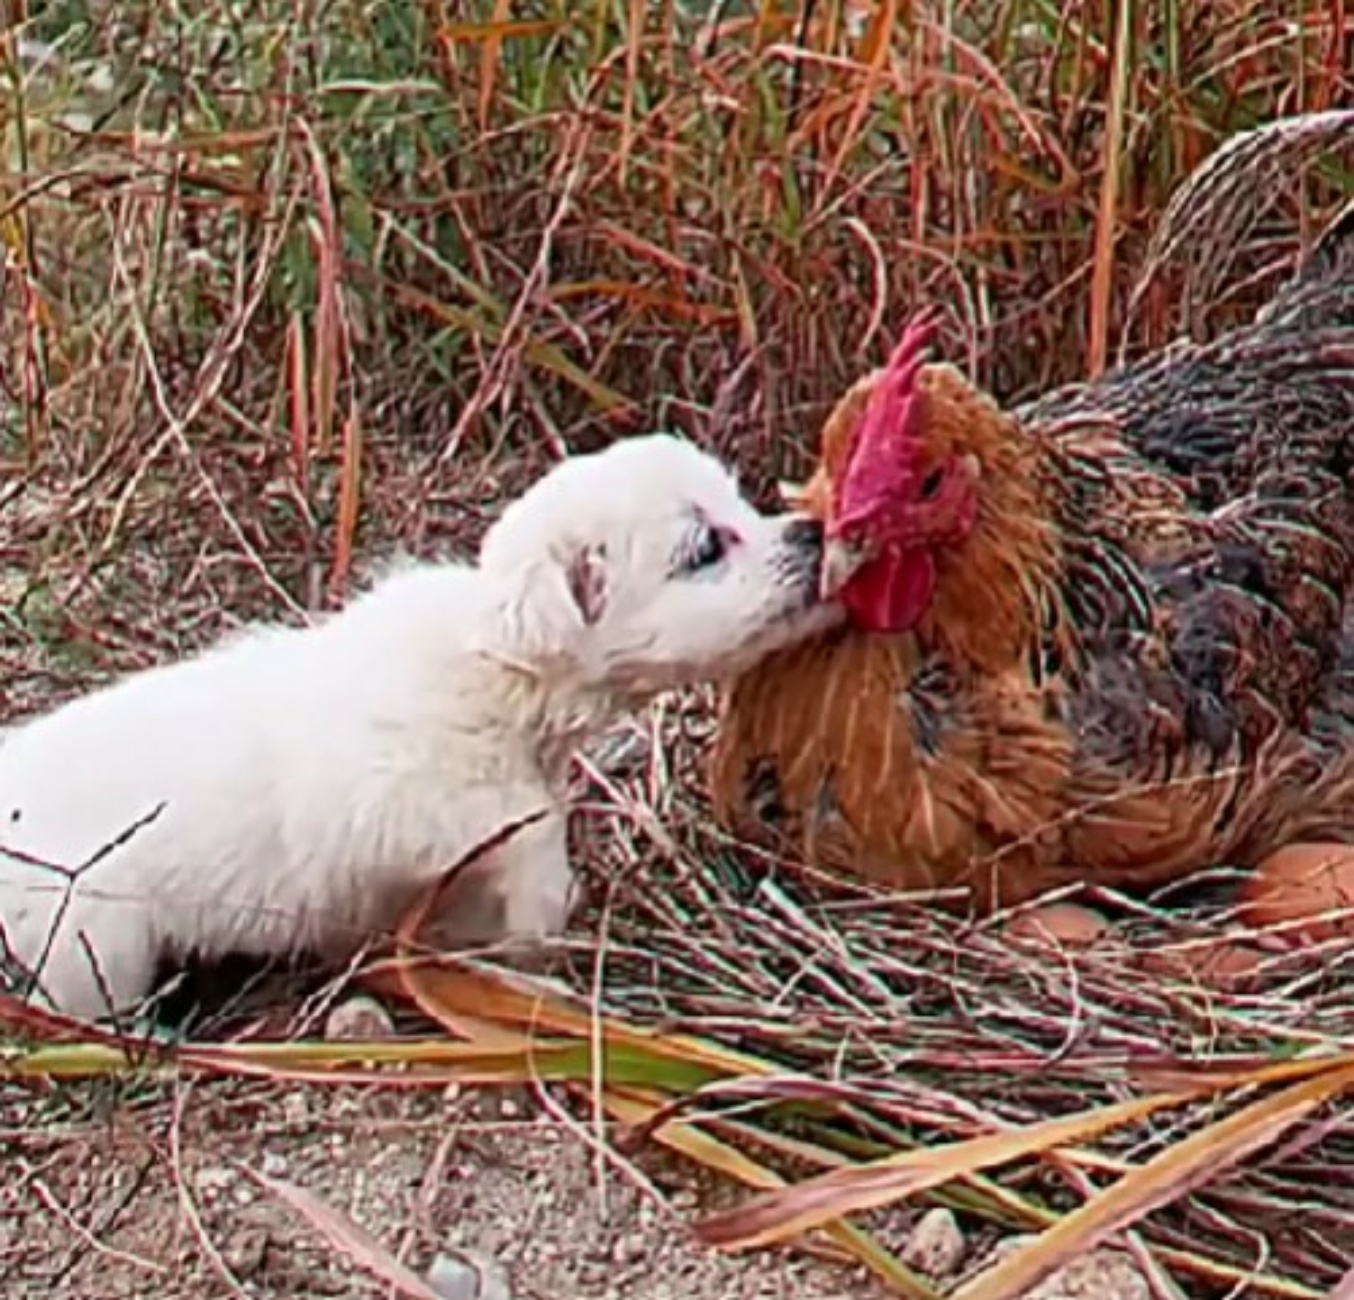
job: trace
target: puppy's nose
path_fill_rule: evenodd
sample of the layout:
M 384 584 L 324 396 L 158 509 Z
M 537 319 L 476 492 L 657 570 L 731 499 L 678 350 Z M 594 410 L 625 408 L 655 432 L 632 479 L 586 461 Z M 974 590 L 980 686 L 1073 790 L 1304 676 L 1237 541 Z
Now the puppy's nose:
M 824 546 L 824 532 L 822 522 L 807 517 L 794 519 L 786 525 L 784 536 L 785 541 L 789 546 L 814 556 L 821 556 Z

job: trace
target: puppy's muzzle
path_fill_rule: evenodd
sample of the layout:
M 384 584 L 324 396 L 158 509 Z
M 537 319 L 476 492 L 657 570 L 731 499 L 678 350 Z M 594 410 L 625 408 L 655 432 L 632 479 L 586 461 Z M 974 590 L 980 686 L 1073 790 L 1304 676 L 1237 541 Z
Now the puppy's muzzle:
M 809 518 L 795 518 L 788 523 L 784 531 L 784 538 L 787 545 L 796 551 L 805 555 L 814 563 L 821 563 L 825 542 L 823 525 L 819 521 Z
M 797 587 L 811 588 L 812 598 L 816 600 L 821 578 L 825 544 L 823 525 L 818 521 L 802 517 L 793 519 L 785 526 L 782 536 L 787 575 Z

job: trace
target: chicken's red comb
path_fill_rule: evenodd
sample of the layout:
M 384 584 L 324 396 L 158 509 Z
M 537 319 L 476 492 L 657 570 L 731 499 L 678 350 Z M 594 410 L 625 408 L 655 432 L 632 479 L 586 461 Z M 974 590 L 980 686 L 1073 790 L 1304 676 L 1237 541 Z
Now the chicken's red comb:
M 917 380 L 937 331 L 937 321 L 929 311 L 912 317 L 879 378 L 853 433 L 845 470 L 836 486 L 834 514 L 839 518 L 864 512 L 884 499 L 896 496 L 914 473 L 912 450 L 920 440 L 922 413 Z

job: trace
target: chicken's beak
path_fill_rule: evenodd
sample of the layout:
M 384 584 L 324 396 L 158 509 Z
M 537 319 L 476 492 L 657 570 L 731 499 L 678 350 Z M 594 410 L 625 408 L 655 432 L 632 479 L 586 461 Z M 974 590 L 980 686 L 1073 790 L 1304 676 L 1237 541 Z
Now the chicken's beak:
M 860 568 L 870 557 L 869 548 L 859 541 L 842 539 L 829 539 L 825 541 L 820 580 L 820 598 L 824 601 L 834 600 Z

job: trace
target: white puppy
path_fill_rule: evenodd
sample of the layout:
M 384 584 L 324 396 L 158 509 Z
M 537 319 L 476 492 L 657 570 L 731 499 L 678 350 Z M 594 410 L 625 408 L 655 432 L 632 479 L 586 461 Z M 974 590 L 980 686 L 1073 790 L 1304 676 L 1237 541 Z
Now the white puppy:
M 620 712 L 673 685 L 740 671 L 762 654 L 835 623 L 836 611 L 815 602 L 822 545 L 815 524 L 757 514 L 719 463 L 676 438 L 655 434 L 564 462 L 509 507 L 485 539 L 477 567 L 421 563 L 392 572 L 345 610 L 308 628 L 255 627 L 186 662 L 149 669 L 11 730 L 0 750 L 0 922 L 12 961 L 40 978 L 39 998 L 85 1018 L 127 1010 L 149 993 L 158 960 L 239 952 L 268 955 L 303 949 L 337 956 L 388 928 L 444 870 L 506 823 L 547 808 L 550 814 L 507 843 L 472 889 L 453 890 L 442 936 L 459 943 L 538 938 L 563 928 L 572 891 L 561 795 L 571 748 Z

